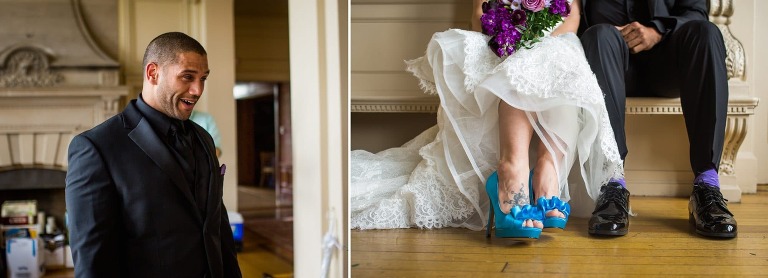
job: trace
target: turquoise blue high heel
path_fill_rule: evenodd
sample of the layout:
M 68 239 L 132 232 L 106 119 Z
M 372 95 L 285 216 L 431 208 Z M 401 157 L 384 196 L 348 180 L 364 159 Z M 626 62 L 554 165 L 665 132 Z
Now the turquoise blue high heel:
M 531 169 L 529 177 L 529 195 L 531 204 L 536 204 L 544 215 L 543 230 L 549 232 L 555 232 L 564 230 L 566 226 L 570 212 L 570 205 L 566 202 L 564 202 L 554 195 L 551 199 L 547 199 L 544 197 L 539 197 L 539 199 L 534 202 L 535 195 L 533 189 L 532 183 L 533 179 L 533 169 Z M 556 209 L 564 214 L 565 218 L 555 216 L 547 217 L 545 213 L 554 209 Z
M 496 172 L 493 172 L 486 182 L 486 190 L 491 201 L 489 215 L 488 225 L 486 231 L 486 237 L 490 237 L 491 225 L 495 224 L 495 233 L 496 237 L 505 238 L 510 238 L 525 241 L 530 241 L 538 239 L 542 231 L 541 228 L 523 226 L 524 221 L 528 219 L 541 221 L 544 215 L 539 207 L 529 205 L 519 206 L 513 206 L 509 214 L 503 213 L 500 208 L 498 198 L 498 176 Z M 494 222 L 494 214 L 498 215 Z
M 564 230 L 566 226 L 570 212 L 570 205 L 567 203 L 561 200 L 556 196 L 554 196 L 550 199 L 545 199 L 544 197 L 540 197 L 537 201 L 537 205 L 540 209 L 545 215 L 543 223 L 544 230 L 550 232 L 555 232 Z M 553 216 L 547 217 L 545 213 L 554 209 L 556 209 L 560 212 L 565 216 L 564 218 Z

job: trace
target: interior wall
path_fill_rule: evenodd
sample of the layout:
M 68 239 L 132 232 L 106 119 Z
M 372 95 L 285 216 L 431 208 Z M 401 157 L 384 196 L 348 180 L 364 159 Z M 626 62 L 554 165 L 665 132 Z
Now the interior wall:
M 350 53 L 351 59 L 351 98 L 370 96 L 405 97 L 424 96 L 418 85 L 417 79 L 405 71 L 404 60 L 413 59 L 424 55 L 428 43 L 433 33 L 451 28 L 470 29 L 471 1 L 463 0 L 400 1 L 360 0 L 351 0 L 351 33 L 350 37 L 351 45 Z
M 460 0 L 405 1 L 352 0 L 350 18 L 350 58 L 351 98 L 374 96 L 399 97 L 422 97 L 427 96 L 419 89 L 418 80 L 405 70 L 404 60 L 413 59 L 423 55 L 432 34 L 451 28 L 470 29 L 470 22 L 472 1 Z M 352 150 L 360 149 L 375 153 L 384 149 L 401 145 L 436 123 L 436 113 L 352 113 L 350 117 L 350 146 Z
M 737 90 L 732 90 L 728 93 L 732 95 L 745 94 L 759 97 L 755 85 L 759 86 L 758 82 L 755 82 L 755 65 L 756 28 L 755 23 L 756 18 L 754 13 L 756 1 L 748 0 L 750 1 L 733 1 L 734 13 L 729 26 L 733 36 L 737 38 L 744 48 L 745 62 L 746 66 L 744 76 L 730 79 L 729 83 L 733 84 L 735 83 L 746 84 L 748 88 L 745 93 Z M 755 193 L 758 180 L 759 171 L 757 171 L 760 160 L 756 154 L 756 140 L 761 132 L 759 126 L 761 121 L 760 116 L 760 110 L 764 110 L 765 104 L 758 104 L 755 110 L 755 115 L 750 118 L 750 128 L 737 156 L 734 167 L 737 174 L 738 182 L 744 193 Z M 752 185 L 747 188 L 743 185 Z
M 233 0 L 203 0 L 199 9 L 192 9 L 193 13 L 201 18 L 200 23 L 193 24 L 192 33 L 199 27 L 199 36 L 208 53 L 209 66 L 211 73 L 206 83 L 207 98 L 198 109 L 210 113 L 215 119 L 222 138 L 222 152 L 219 162 L 227 165 L 227 175 L 224 181 L 223 201 L 228 210 L 237 212 L 237 175 L 239 168 L 237 164 L 236 123 L 235 107 L 236 103 L 233 94 L 233 90 L 235 82 L 235 61 Z
M 350 128 L 351 137 L 350 150 L 364 150 L 374 153 L 393 147 L 402 145 L 432 126 L 436 125 L 436 113 L 354 113 L 351 115 Z
M 749 133 L 744 143 L 747 149 L 753 149 L 752 153 L 740 153 L 737 172 L 751 171 L 756 174 L 752 177 L 757 183 L 768 184 L 768 102 L 768 84 L 759 81 L 768 79 L 768 50 L 768 34 L 765 30 L 765 26 L 768 26 L 768 19 L 765 15 L 768 11 L 768 1 L 752 0 L 734 0 L 735 14 L 731 22 L 731 31 L 744 44 L 746 59 L 746 67 L 745 80 L 750 86 L 750 95 L 760 98 L 760 102 L 756 108 Z M 747 163 L 740 162 L 745 160 Z
M 755 155 L 759 158 L 757 163 L 758 183 L 768 184 L 768 85 L 764 82 L 756 82 L 756 80 L 764 80 L 768 79 L 768 51 L 764 51 L 768 48 L 768 32 L 765 32 L 764 26 L 768 26 L 768 19 L 765 15 L 768 11 L 768 1 L 754 1 L 755 6 L 752 12 L 755 20 L 753 24 L 754 30 L 755 44 L 752 49 L 754 60 L 752 64 L 754 77 L 752 80 L 754 89 L 753 93 L 762 100 L 762 106 L 758 106 L 756 113 L 755 136 L 754 144 L 756 150 Z
M 237 82 L 285 82 L 290 80 L 289 63 L 288 30 L 288 1 L 280 1 L 266 0 L 256 1 L 244 0 L 235 2 L 235 21 L 236 77 Z
M 118 0 L 80 0 L 81 5 L 82 15 L 85 23 L 94 40 L 104 53 L 117 61 L 118 53 L 118 33 L 114 31 L 118 29 L 118 21 L 117 17 L 101 16 L 98 15 L 113 15 L 117 14 L 118 6 Z

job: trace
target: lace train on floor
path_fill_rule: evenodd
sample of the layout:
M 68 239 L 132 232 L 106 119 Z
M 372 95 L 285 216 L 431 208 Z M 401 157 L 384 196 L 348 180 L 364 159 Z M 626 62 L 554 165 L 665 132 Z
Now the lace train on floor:
M 613 177 L 622 177 L 623 169 L 599 86 L 587 63 L 578 38 L 571 33 L 555 37 L 547 37 L 530 49 L 522 49 L 506 59 L 497 58 L 486 45 L 488 38 L 477 32 L 453 29 L 435 34 L 430 42 L 425 56 L 407 62 L 407 69 L 417 77 L 423 90 L 438 95 L 442 101 L 437 116 L 438 123 L 404 145 L 374 154 L 360 150 L 351 152 L 350 185 L 351 219 L 352 228 L 375 229 L 418 227 L 423 228 L 462 227 L 477 230 L 484 228 L 489 201 L 484 189 L 485 178 L 495 169 L 499 159 L 498 110 L 499 101 L 504 101 L 512 106 L 525 111 L 538 137 L 552 155 L 558 158 L 556 167 L 561 190 L 561 199 L 571 202 L 573 215 L 585 216 L 590 214 L 599 193 L 599 187 Z

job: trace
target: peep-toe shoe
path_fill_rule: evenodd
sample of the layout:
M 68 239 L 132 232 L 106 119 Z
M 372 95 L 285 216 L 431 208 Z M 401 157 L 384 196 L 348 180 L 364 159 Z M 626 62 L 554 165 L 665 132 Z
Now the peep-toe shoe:
M 486 231 L 486 236 L 490 238 L 491 225 L 495 225 L 495 236 L 501 238 L 511 238 L 516 240 L 531 241 L 538 239 L 542 231 L 541 228 L 523 226 L 526 219 L 542 221 L 544 215 L 542 210 L 538 207 L 527 204 L 522 206 L 513 206 L 509 214 L 503 213 L 499 205 L 498 194 L 498 176 L 496 172 L 493 172 L 486 181 L 486 190 L 491 201 L 490 205 L 488 225 Z M 494 213 L 496 216 L 494 220 Z

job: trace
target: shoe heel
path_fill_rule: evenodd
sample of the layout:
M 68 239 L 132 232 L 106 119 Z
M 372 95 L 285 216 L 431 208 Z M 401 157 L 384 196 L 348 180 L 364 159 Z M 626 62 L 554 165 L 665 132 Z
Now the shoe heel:
M 490 236 L 492 226 L 491 225 L 493 222 L 494 217 L 494 213 L 493 204 L 491 203 L 490 205 L 489 214 L 486 232 L 486 238 L 490 238 L 491 234 Z
M 694 220 L 693 214 L 689 212 L 689 225 L 690 229 L 695 231 L 696 229 L 695 218 Z
M 533 183 L 532 183 L 534 172 L 534 168 L 532 168 L 529 173 L 529 203 L 533 206 L 535 203 L 535 196 L 533 188 Z

